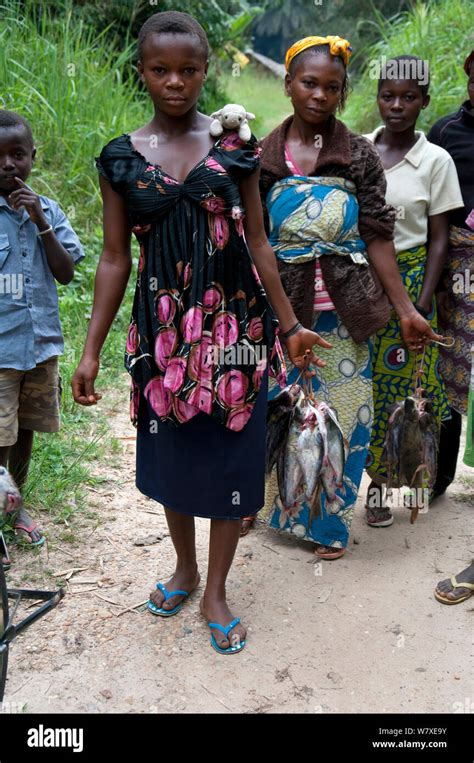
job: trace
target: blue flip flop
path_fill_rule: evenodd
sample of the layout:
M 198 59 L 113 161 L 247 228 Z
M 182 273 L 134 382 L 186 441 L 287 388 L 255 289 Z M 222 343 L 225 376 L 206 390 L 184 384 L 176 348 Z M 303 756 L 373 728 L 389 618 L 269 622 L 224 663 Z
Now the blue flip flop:
M 147 607 L 153 614 L 167 617 L 177 614 L 183 606 L 183 601 L 170 610 L 157 607 L 150 599 L 147 603 Z M 169 593 L 164 585 L 159 582 L 155 585 L 164 595 L 166 601 L 175 595 L 182 595 L 188 598 L 189 593 L 183 590 L 176 590 Z
M 214 634 L 211 634 L 211 644 L 215 650 L 221 654 L 231 654 L 239 652 L 244 648 L 246 643 L 245 639 L 240 642 L 239 646 L 230 646 L 225 649 L 221 648 L 217 643 Z M 240 622 L 240 618 L 237 617 L 225 627 L 218 623 L 209 622 L 208 625 L 210 629 L 214 628 L 220 630 L 227 638 L 231 629 Z

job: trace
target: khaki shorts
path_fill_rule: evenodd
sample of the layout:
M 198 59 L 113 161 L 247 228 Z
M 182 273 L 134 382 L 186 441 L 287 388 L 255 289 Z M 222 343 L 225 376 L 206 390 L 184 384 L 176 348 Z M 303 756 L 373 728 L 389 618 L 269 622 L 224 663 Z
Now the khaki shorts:
M 62 390 L 57 355 L 39 364 L 33 369 L 26 371 L 21 371 L 9 368 L 0 368 L 0 447 L 6 447 L 16 444 L 19 428 L 28 429 L 41 432 L 58 432 L 60 424 L 60 405 Z

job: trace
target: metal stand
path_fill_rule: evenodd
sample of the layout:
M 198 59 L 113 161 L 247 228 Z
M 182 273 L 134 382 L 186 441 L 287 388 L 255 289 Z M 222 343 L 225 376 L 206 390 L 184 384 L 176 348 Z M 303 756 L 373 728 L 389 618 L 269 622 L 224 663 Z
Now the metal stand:
M 64 596 L 64 590 L 61 588 L 55 591 L 46 591 L 22 589 L 7 589 L 5 576 L 2 565 L 0 563 L 0 702 L 3 702 L 7 673 L 9 643 L 20 633 L 58 604 Z M 14 617 L 22 599 L 29 599 L 45 602 L 16 625 L 12 624 Z M 9 598 L 16 601 L 11 612 L 9 609 Z M 5 550 L 7 546 L 3 543 Z

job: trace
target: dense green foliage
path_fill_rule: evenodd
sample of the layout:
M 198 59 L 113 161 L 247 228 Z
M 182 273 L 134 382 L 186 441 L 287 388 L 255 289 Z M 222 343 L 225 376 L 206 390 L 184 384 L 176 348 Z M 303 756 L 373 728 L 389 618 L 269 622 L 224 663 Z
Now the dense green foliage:
M 352 128 L 361 132 L 368 132 L 380 123 L 376 100 L 377 81 L 371 78 L 372 62 L 381 58 L 406 54 L 415 55 L 429 62 L 431 81 L 430 87 L 431 105 L 421 114 L 418 127 L 425 131 L 440 117 L 458 109 L 461 102 L 467 98 L 467 78 L 462 68 L 464 60 L 474 45 L 472 22 L 474 11 L 474 0 L 432 0 L 428 2 L 419 2 L 410 10 L 389 21 L 378 15 L 376 19 L 380 40 L 366 50 L 364 70 L 361 77 L 355 79 L 345 116 Z

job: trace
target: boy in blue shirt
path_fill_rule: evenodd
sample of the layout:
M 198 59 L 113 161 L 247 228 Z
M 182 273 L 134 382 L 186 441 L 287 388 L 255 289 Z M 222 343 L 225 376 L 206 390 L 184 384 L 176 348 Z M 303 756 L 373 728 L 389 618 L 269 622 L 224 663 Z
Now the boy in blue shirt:
M 7 466 L 20 491 L 26 479 L 32 451 L 34 431 L 58 432 L 61 385 L 57 357 L 63 353 L 64 345 L 59 317 L 58 298 L 55 280 L 65 285 L 73 279 L 75 263 L 83 259 L 84 253 L 78 237 L 57 202 L 45 196 L 36 194 L 26 183 L 36 154 L 31 128 L 27 120 L 17 113 L 0 109 L 0 466 Z M 14 495 L 7 495 L 3 511 L 14 515 L 13 525 L 19 535 L 35 546 L 45 542 L 41 530 Z

